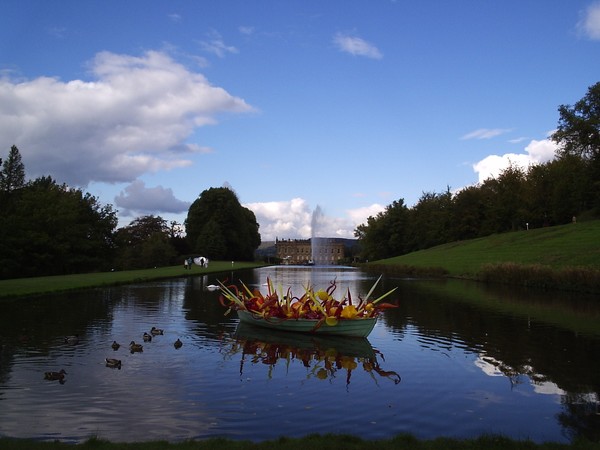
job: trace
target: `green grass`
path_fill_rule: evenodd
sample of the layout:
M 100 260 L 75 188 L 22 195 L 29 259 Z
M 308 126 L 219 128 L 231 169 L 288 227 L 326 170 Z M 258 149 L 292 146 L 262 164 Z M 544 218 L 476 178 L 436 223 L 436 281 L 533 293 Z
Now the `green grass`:
M 541 265 L 554 269 L 581 267 L 600 270 L 600 220 L 552 227 L 505 233 L 467 241 L 456 242 L 442 245 L 433 248 L 375 262 L 368 264 L 386 266 L 401 266 L 421 268 L 442 268 L 449 276 L 462 277 L 475 277 L 485 264 L 513 263 L 524 265 Z
M 47 294 L 72 290 L 140 282 L 178 277 L 199 275 L 258 267 L 263 266 L 261 264 L 246 262 L 217 261 L 212 261 L 207 269 L 195 266 L 190 270 L 183 269 L 183 265 L 136 270 L 67 275 L 0 280 L 0 298 Z
M 472 450 L 480 449 L 491 450 L 557 450 L 568 449 L 595 450 L 600 449 L 600 444 L 581 440 L 571 444 L 547 443 L 537 444 L 527 440 L 513 440 L 499 436 L 483 436 L 473 439 L 461 439 L 439 438 L 432 440 L 419 440 L 410 435 L 403 434 L 391 439 L 367 441 L 356 437 L 344 435 L 311 435 L 298 439 L 282 438 L 275 440 L 254 443 L 249 441 L 236 441 L 217 438 L 177 443 L 161 441 L 142 443 L 111 443 L 104 440 L 93 438 L 81 444 L 69 444 L 58 442 L 41 442 L 30 440 L 17 440 L 0 438 L 0 448 L 4 450 L 131 450 L 310 450 L 314 449 L 331 450 L 353 450 L 357 449 L 376 450 Z

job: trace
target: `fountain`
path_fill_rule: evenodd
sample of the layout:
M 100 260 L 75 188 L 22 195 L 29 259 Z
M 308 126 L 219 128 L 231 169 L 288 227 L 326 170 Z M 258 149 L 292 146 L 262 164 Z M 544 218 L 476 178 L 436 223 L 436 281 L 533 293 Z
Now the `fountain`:
M 318 236 L 318 231 L 325 217 L 320 206 L 318 204 L 313 212 L 311 222 L 311 262 L 314 264 L 323 264 L 323 255 L 318 254 L 321 250 L 320 239 Z

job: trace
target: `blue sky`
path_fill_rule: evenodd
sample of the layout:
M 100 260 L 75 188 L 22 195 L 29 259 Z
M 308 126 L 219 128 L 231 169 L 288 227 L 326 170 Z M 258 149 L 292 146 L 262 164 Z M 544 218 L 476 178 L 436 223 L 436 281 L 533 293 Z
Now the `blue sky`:
M 311 217 L 319 211 L 318 236 L 352 237 L 355 227 L 397 199 L 414 206 L 423 192 L 454 191 L 495 175 L 510 162 L 525 166 L 550 160 L 556 148 L 547 138 L 558 123 L 558 105 L 576 103 L 600 77 L 600 1 L 561 0 L 451 1 L 446 0 L 216 1 L 56 1 L 10 0 L 0 3 L 0 157 L 6 157 L 12 144 L 19 147 L 29 178 L 50 174 L 59 182 L 84 189 L 118 209 L 121 227 L 140 215 L 153 214 L 183 223 L 189 206 L 205 189 L 227 185 L 236 192 L 242 204 L 256 212 L 262 239 L 311 237 Z

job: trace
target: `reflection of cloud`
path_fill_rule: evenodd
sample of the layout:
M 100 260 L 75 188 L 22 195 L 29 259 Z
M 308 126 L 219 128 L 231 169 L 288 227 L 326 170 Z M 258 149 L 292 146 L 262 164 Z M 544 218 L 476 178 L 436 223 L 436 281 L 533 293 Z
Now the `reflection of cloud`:
M 535 392 L 539 394 L 552 395 L 565 395 L 566 392 L 559 388 L 555 383 L 551 382 L 543 382 L 539 383 L 532 383 Z
M 534 368 L 528 365 L 523 367 L 519 370 L 513 368 L 489 356 L 480 356 L 474 361 L 474 365 L 487 375 L 495 377 L 500 376 L 509 376 L 507 373 L 503 372 L 501 368 L 519 375 L 523 375 L 528 377 L 530 383 L 537 394 L 562 396 L 567 393 L 560 388 L 555 383 L 548 381 L 535 381 L 536 377 L 539 380 L 540 378 L 539 374 L 536 374 Z
M 474 363 L 476 367 L 480 368 L 486 375 L 491 376 L 503 376 L 504 374 L 498 369 L 497 364 L 493 364 L 487 361 L 490 358 L 486 357 L 485 358 L 480 356 L 476 359 Z

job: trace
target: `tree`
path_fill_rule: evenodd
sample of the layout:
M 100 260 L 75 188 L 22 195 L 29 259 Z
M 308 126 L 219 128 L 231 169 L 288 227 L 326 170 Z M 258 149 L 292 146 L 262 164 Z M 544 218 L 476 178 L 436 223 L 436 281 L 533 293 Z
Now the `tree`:
M 367 225 L 362 224 L 357 227 L 355 231 L 355 235 L 359 240 L 361 248 L 361 257 L 366 260 L 373 260 L 387 258 L 400 255 L 406 253 L 408 246 L 408 234 L 409 212 L 402 198 L 387 206 L 383 212 L 378 213 L 376 217 L 370 216 L 367 220 Z
M 559 155 L 564 156 L 577 156 L 585 160 L 589 167 L 589 176 L 592 181 L 591 188 L 588 196 L 589 200 L 589 207 L 600 210 L 600 81 L 589 88 L 587 94 L 573 106 L 563 105 L 559 107 L 560 118 L 556 132 L 552 136 L 552 140 L 560 146 Z
M 468 186 L 455 194 L 452 203 L 450 241 L 454 240 L 456 241 L 472 239 L 480 236 L 482 231 L 482 224 L 484 223 L 487 208 L 484 193 L 480 186 Z
M 15 277 L 49 275 L 83 272 L 109 268 L 112 257 L 113 243 L 112 239 L 117 220 L 116 215 L 111 206 L 102 206 L 94 196 L 64 185 L 59 185 L 50 177 L 40 177 L 19 189 L 19 193 L 3 211 L 4 215 L 0 225 L 0 277 L 7 278 Z
M 147 215 L 135 218 L 128 226 L 117 229 L 115 240 L 117 248 L 117 254 L 114 265 L 124 269 L 147 268 L 172 264 L 177 253 L 172 242 L 176 232 L 176 224 L 167 225 L 167 221 L 160 216 Z
M 526 175 L 523 169 L 518 166 L 510 163 L 508 167 L 504 168 L 496 179 L 497 183 L 496 195 L 494 207 L 497 213 L 498 223 L 498 231 L 502 232 L 507 231 L 513 231 L 525 228 L 527 221 L 528 210 L 525 199 L 525 191 Z
M 557 129 L 552 136 L 552 140 L 561 146 L 560 152 L 563 154 L 569 154 L 596 159 L 600 157 L 600 81 L 594 85 L 588 88 L 587 94 L 573 106 L 565 105 L 560 105 L 558 109 L 560 115 L 559 122 Z
M 0 173 L 0 191 L 7 193 L 10 193 L 15 190 L 21 188 L 25 185 L 25 170 L 20 153 L 17 147 L 13 145 L 10 151 L 7 159 L 3 164 Z
M 410 209 L 410 222 L 409 245 L 411 251 L 428 248 L 448 241 L 451 222 L 452 195 L 448 186 L 446 192 L 438 194 L 431 192 L 424 192 L 415 206 Z
M 199 197 L 190 207 L 185 223 L 188 242 L 194 252 L 212 259 L 250 260 L 254 259 L 254 252 L 260 244 L 259 226 L 253 212 L 240 204 L 236 194 L 229 188 L 224 187 L 220 188 L 211 188 L 202 192 Z

